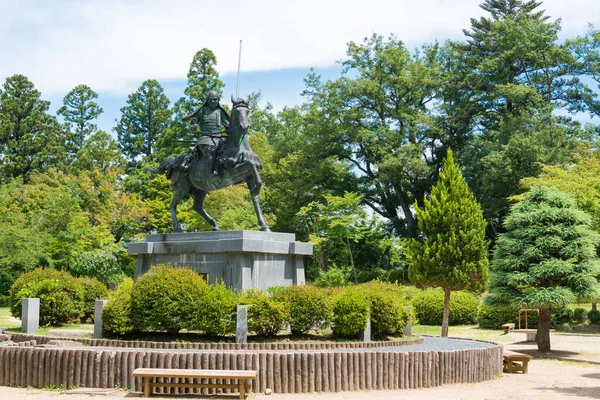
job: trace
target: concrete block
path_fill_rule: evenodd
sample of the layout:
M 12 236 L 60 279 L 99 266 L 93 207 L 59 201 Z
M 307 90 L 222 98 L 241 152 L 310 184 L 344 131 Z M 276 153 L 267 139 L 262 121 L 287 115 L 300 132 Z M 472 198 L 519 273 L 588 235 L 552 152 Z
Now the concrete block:
M 412 336 L 412 306 L 404 306 L 403 308 L 409 312 L 409 319 L 406 324 L 403 328 L 403 336 L 408 337 L 408 336 Z
M 39 322 L 40 302 L 40 298 L 22 298 L 22 331 L 29 334 L 37 333 L 39 329 Z
M 95 303 L 94 327 L 94 338 L 102 338 L 102 333 L 103 329 L 102 322 L 102 313 L 103 309 L 108 302 L 108 300 L 96 300 Z
M 363 343 L 370 343 L 371 341 L 371 324 L 370 315 L 367 320 L 366 326 L 364 331 L 363 331 L 361 335 Z

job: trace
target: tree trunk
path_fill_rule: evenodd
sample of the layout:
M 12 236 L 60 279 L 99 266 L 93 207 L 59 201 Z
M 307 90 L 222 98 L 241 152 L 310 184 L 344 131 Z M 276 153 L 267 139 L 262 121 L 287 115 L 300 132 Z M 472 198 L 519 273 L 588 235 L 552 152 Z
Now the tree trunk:
M 540 312 L 538 320 L 538 325 L 536 337 L 537 345 L 540 352 L 551 352 L 550 335 L 551 309 L 547 308 L 545 309 L 540 309 Z
M 597 310 L 597 303 L 593 302 L 595 303 L 592 303 L 592 310 Z
M 443 312 L 442 329 L 441 336 L 443 337 L 447 337 L 448 335 L 449 313 L 449 305 L 451 290 L 448 288 L 444 288 L 444 305 Z

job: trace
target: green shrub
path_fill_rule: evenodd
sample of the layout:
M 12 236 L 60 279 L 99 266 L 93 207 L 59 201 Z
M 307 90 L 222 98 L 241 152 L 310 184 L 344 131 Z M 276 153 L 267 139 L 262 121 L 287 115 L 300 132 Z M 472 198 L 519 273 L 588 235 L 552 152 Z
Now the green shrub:
M 240 304 L 245 304 L 249 305 L 248 316 L 248 330 L 261 336 L 270 337 L 277 335 L 279 331 L 285 327 L 287 314 L 285 304 L 275 298 L 269 296 L 258 290 L 250 290 L 241 294 L 239 300 Z
M 518 312 L 520 308 L 519 306 L 491 306 L 483 302 L 480 306 L 478 316 L 479 327 L 483 329 L 502 329 L 502 325 L 506 323 L 514 323 L 517 328 L 518 326 Z M 537 328 L 537 312 L 530 312 L 528 314 L 527 328 Z M 521 328 L 525 329 L 525 312 L 521 312 Z
M 332 303 L 333 303 L 332 309 L 333 313 L 332 322 L 332 328 L 334 336 L 345 337 L 352 337 L 360 333 L 365 329 L 368 317 L 369 300 L 363 292 L 354 288 L 346 288 L 338 291 L 333 295 Z
M 586 309 L 582 308 L 575 308 L 573 312 L 573 322 L 577 324 L 582 324 L 585 322 L 587 313 Z
M 12 284 L 10 291 L 10 308 L 13 316 L 21 319 L 21 310 L 22 298 L 40 298 L 40 325 L 44 326 L 49 325 L 56 326 L 64 324 L 81 316 L 83 311 L 83 299 L 84 291 L 79 281 L 67 272 L 50 269 L 39 269 L 24 273 Z
M 595 325 L 600 324 L 600 310 L 590 310 L 587 315 L 588 320 L 590 324 Z
M 108 290 L 104 284 L 95 278 L 83 277 L 78 278 L 78 280 L 82 286 L 84 291 L 84 295 L 83 314 L 80 319 L 82 323 L 86 322 L 89 318 L 92 322 L 94 321 L 95 305 L 95 300 L 106 300 L 108 297 Z
M 402 334 L 403 327 L 408 320 L 409 314 L 403 309 L 404 301 L 399 285 L 387 283 L 378 281 L 374 281 L 360 285 L 360 289 L 365 293 L 369 301 L 371 324 L 372 333 L 379 336 L 386 335 L 395 335 Z
M 198 317 L 198 321 L 196 325 L 199 329 L 210 335 L 224 335 L 235 332 L 235 309 L 237 302 L 236 295 L 221 282 L 213 285 L 207 285 L 202 287 L 200 301 L 196 313 Z
M 146 273 L 140 277 L 133 287 L 131 295 L 131 315 L 137 329 L 143 331 L 166 331 L 170 333 L 176 333 L 182 329 L 194 329 L 198 326 L 197 322 L 200 315 L 204 313 L 201 300 L 207 287 L 206 282 L 193 270 L 186 268 L 181 268 L 168 265 L 158 265 L 153 267 Z
M 125 277 L 119 265 L 117 257 L 113 252 L 107 249 L 96 249 L 82 253 L 77 259 L 76 263 L 71 267 L 71 271 L 78 276 L 93 277 L 106 284 L 110 282 L 119 282 Z
M 311 285 L 295 286 L 289 286 L 278 292 L 275 296 L 282 299 L 288 312 L 287 315 L 287 321 L 293 334 L 304 334 L 313 329 L 318 330 L 324 329 L 330 325 L 331 321 L 331 305 L 327 298 L 327 294 L 324 290 Z
M 330 267 L 327 271 L 319 270 L 319 275 L 314 284 L 319 287 L 324 288 L 329 288 L 342 287 L 347 285 L 348 279 L 348 273 L 344 269 L 337 267 Z
M 4 296 L 9 296 L 9 292 L 10 288 L 14 282 L 15 280 L 13 276 L 11 274 L 4 270 L 0 270 L 0 299 Z M 9 301 L 8 300 L 5 306 L 8 305 Z
M 412 300 L 414 311 L 421 325 L 441 325 L 442 321 L 444 294 L 443 289 L 437 288 L 427 290 L 415 296 Z M 450 305 L 449 325 L 471 324 L 476 323 L 479 304 L 479 300 L 471 293 L 463 291 L 456 291 L 451 293 L 450 300 Z
M 9 307 L 10 305 L 10 296 L 8 295 L 0 295 L 0 307 Z
M 104 307 L 102 315 L 103 329 L 107 336 L 122 336 L 134 331 L 134 326 L 131 313 L 131 296 L 134 284 L 132 278 L 127 278 L 121 283 L 115 291 L 110 294 L 108 303 Z
M 573 316 L 573 311 L 566 307 L 557 307 L 552 309 L 551 316 L 551 325 L 555 326 L 559 325 L 568 324 L 572 320 Z

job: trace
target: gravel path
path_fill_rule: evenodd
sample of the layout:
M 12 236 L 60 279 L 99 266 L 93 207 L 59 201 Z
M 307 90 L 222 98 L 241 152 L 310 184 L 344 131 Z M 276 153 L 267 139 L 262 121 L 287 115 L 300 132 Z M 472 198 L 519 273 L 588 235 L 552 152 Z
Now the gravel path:
M 250 394 L 247 400 L 359 400 L 424 399 L 470 400 L 489 399 L 521 399 L 526 400 L 583 399 L 600 398 L 600 367 L 595 365 L 578 364 L 556 361 L 535 360 L 530 363 L 529 374 L 505 374 L 494 380 L 476 384 L 458 384 L 426 389 L 387 391 L 344 392 L 320 394 L 274 394 L 269 396 L 262 394 Z M 101 398 L 109 399 L 143 399 L 142 393 L 116 392 L 104 396 L 75 394 L 62 394 L 58 392 L 5 387 L 0 387 L 0 399 L 13 400 L 89 400 Z M 237 395 L 222 395 L 214 397 L 182 396 L 164 396 L 152 395 L 151 399 L 225 399 L 238 399 Z

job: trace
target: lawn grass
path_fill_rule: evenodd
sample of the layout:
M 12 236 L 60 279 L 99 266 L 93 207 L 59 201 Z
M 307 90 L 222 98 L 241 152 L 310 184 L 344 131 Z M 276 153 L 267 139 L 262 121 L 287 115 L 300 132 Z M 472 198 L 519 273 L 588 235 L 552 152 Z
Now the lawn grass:
M 0 328 L 9 329 L 20 328 L 21 324 L 20 320 L 15 321 L 12 317 L 10 313 L 10 309 L 7 307 L 0 307 Z
M 21 333 L 21 320 L 16 320 L 11 316 L 9 307 L 0 307 L 0 328 L 7 329 L 11 333 Z M 40 327 L 39 331 L 35 334 L 46 335 L 49 330 L 88 330 L 93 334 L 93 324 L 89 324 L 71 323 L 72 324 L 67 324 L 60 327 Z
M 453 337 L 471 339 L 501 343 L 509 343 L 514 342 L 514 338 L 509 335 L 505 335 L 503 330 L 480 329 L 477 325 L 459 325 L 457 326 L 450 326 L 448 332 L 448 337 Z M 416 335 L 441 336 L 441 326 L 414 325 L 412 328 L 412 334 Z

